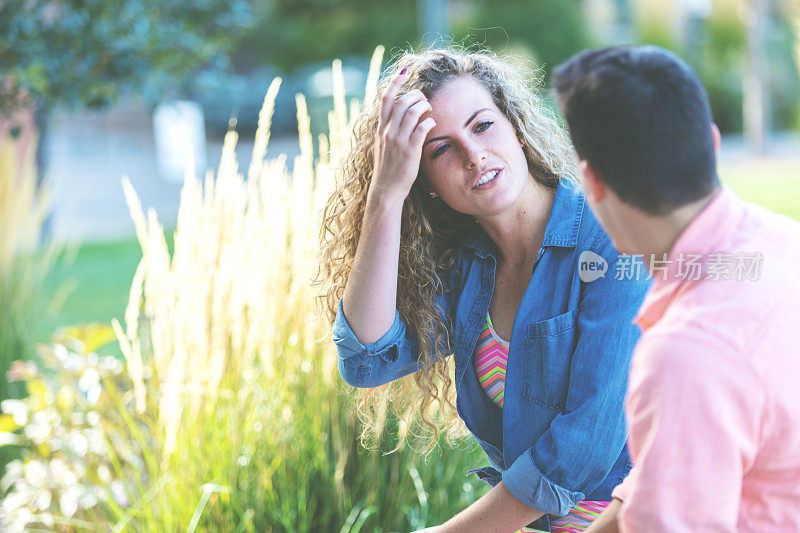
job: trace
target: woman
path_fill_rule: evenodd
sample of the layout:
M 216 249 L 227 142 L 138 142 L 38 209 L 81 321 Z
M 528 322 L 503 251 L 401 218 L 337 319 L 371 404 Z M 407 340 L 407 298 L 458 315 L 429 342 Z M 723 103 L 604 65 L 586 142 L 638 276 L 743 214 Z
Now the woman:
M 489 55 L 437 50 L 403 56 L 379 90 L 380 98 L 356 126 L 354 146 L 344 166 L 343 181 L 325 206 L 321 278 L 328 283 L 327 301 L 343 380 L 361 389 L 360 410 L 368 432 L 380 432 L 388 404 L 406 421 L 414 415 L 437 436 L 437 422 L 428 415 L 435 401 L 450 428 L 459 416 L 487 455 L 490 465 L 473 471 L 494 487 L 482 498 L 434 531 L 515 531 L 534 521 L 526 531 L 581 531 L 610 499 L 611 490 L 630 469 L 623 410 L 629 356 L 639 333 L 631 321 L 647 289 L 647 279 L 614 279 L 613 270 L 618 254 L 588 208 L 575 178 L 574 160 L 563 133 L 512 66 Z M 454 354 L 454 380 L 448 368 L 449 354 Z

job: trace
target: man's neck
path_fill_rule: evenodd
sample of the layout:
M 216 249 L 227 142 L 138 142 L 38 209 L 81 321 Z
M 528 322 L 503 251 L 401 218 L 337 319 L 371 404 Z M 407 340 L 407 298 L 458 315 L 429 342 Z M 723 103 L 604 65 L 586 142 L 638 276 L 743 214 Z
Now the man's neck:
M 654 216 L 638 211 L 632 215 L 627 239 L 634 251 L 629 253 L 644 255 L 646 265 L 651 257 L 660 260 L 667 254 L 671 253 L 676 242 L 691 224 L 716 196 L 721 190 L 717 188 L 708 195 L 694 202 L 682 206 L 663 216 Z

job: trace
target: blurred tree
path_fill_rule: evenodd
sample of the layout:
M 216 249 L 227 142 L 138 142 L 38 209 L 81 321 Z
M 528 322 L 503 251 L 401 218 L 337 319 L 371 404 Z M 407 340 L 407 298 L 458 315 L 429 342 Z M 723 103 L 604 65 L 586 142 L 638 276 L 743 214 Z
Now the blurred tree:
M 707 90 L 714 120 L 723 133 L 740 132 L 743 128 L 743 94 L 742 79 L 744 68 L 744 58 L 747 40 L 745 27 L 740 10 L 733 4 L 726 6 L 718 6 L 706 20 L 705 39 L 699 53 L 694 56 L 696 62 L 692 65 L 697 71 Z
M 658 44 L 672 50 L 685 59 L 698 74 L 707 90 L 714 119 L 724 134 L 744 131 L 745 87 L 750 91 L 749 105 L 752 115 L 761 125 L 752 122 L 751 130 L 781 130 L 796 127 L 800 124 L 800 60 L 795 60 L 792 54 L 798 43 L 797 32 L 792 25 L 800 9 L 798 0 L 759 0 L 760 11 L 751 13 L 746 7 L 755 5 L 754 0 L 711 0 L 710 8 L 693 21 L 686 10 L 687 3 L 665 3 L 658 0 L 631 0 L 635 14 L 634 21 L 638 43 Z M 755 18 L 760 18 L 759 24 L 755 24 Z
M 469 15 L 462 17 L 458 26 L 453 28 L 456 42 L 462 41 L 484 43 L 496 51 L 510 50 L 533 54 L 539 66 L 543 68 L 545 77 L 549 77 L 553 67 L 577 52 L 591 45 L 580 1 L 576 0 L 472 0 L 473 7 Z
M 421 0 L 275 0 L 258 4 L 255 24 L 232 57 L 238 71 L 247 71 L 264 64 L 273 64 L 285 71 L 293 71 L 306 64 L 327 61 L 334 57 L 360 56 L 368 58 L 378 43 L 387 47 L 388 59 L 401 50 L 418 45 L 422 42 L 420 23 Z M 441 5 L 438 0 L 435 7 L 446 10 L 454 42 L 469 45 L 476 44 L 498 50 L 513 50 L 523 54 L 533 53 L 548 75 L 553 66 L 590 44 L 579 0 L 450 0 Z
M 800 131 L 800 3 L 796 0 L 782 0 L 779 4 L 779 8 L 784 15 L 780 20 L 779 30 L 776 34 L 777 42 L 768 50 L 768 54 L 777 53 L 785 68 L 779 69 L 776 85 L 783 93 L 775 98 L 775 107 L 774 112 L 779 121 L 781 117 L 785 122 L 780 125 Z
M 121 91 L 130 88 L 153 95 L 166 88 L 176 93 L 195 69 L 212 61 L 224 64 L 225 54 L 248 22 L 249 0 L 0 0 L 0 146 L 4 147 L 4 164 L 0 166 L 0 184 L 7 184 L 2 200 L 9 205 L 22 205 L 26 190 L 10 168 L 8 153 L 17 153 L 15 159 L 23 159 L 24 154 L 36 153 L 38 176 L 32 175 L 36 189 L 44 172 L 43 149 L 47 112 L 57 103 L 79 106 L 100 107 L 113 101 Z M 0 380 L 5 378 L 6 363 L 13 359 L 33 356 L 33 348 L 27 340 L 36 325 L 30 317 L 31 310 L 28 304 L 13 306 L 7 296 L 2 300 L 3 328 L 0 337 L 12 340 L 7 343 L 0 342 Z M 36 125 L 28 135 L 31 139 L 39 138 L 39 144 L 15 142 L 20 131 L 26 132 L 17 117 L 35 116 Z M 16 298 L 22 302 L 40 290 L 37 282 L 16 291 Z M 16 243 L 13 224 L 1 224 L 0 234 Z M 8 349 L 14 343 L 25 348 Z
M 417 42 L 417 16 L 416 1 L 408 0 L 275 0 L 259 4 L 254 27 L 243 40 L 234 57 L 237 69 L 244 71 L 263 64 L 273 64 L 285 71 L 291 71 L 306 64 L 354 55 L 369 57 L 377 45 L 384 45 L 390 53 L 400 48 L 405 48 Z
M 40 110 L 56 102 L 97 107 L 108 104 L 125 88 L 174 88 L 198 67 L 214 60 L 224 63 L 226 54 L 249 21 L 249 0 L 18 0 L 0 2 L 0 76 L 7 81 L 0 97 L 0 111 L 6 110 L 19 89 L 25 88 Z
M 770 96 L 768 88 L 769 80 L 766 57 L 766 31 L 769 6 L 769 0 L 748 0 L 746 21 L 747 35 L 747 50 L 746 61 L 747 67 L 744 71 L 743 86 L 743 104 L 744 132 L 749 146 L 755 153 L 762 153 L 765 149 L 765 140 L 770 128 Z
M 25 102 L 34 109 L 39 136 L 36 159 L 41 177 L 46 166 L 42 146 L 47 143 L 47 113 L 58 102 L 73 107 L 101 107 L 112 103 L 123 90 L 134 90 L 152 104 L 164 93 L 172 97 L 180 95 L 184 84 L 199 67 L 210 64 L 223 69 L 228 61 L 226 53 L 250 23 L 250 0 L 22 0 L 0 1 L 0 115 L 9 116 L 21 100 L 17 94 L 26 93 Z

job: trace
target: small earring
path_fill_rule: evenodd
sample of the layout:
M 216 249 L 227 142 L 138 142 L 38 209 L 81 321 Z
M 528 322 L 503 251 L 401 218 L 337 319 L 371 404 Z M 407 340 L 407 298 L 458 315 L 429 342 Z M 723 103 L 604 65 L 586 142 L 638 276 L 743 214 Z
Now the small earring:
M 429 194 L 432 199 L 433 199 L 438 197 L 438 194 L 434 191 L 430 191 Z

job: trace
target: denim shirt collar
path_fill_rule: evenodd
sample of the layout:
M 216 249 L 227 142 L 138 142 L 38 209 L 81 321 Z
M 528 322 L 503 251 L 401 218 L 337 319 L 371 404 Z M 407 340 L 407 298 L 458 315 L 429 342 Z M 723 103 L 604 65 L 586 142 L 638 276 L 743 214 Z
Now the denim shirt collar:
M 556 190 L 550 215 L 545 230 L 542 247 L 550 246 L 557 247 L 576 247 L 585 201 L 580 184 L 570 178 L 560 178 Z M 494 244 L 483 229 L 478 224 L 467 235 L 460 246 L 470 248 L 481 258 L 485 259 L 487 254 L 497 252 Z

